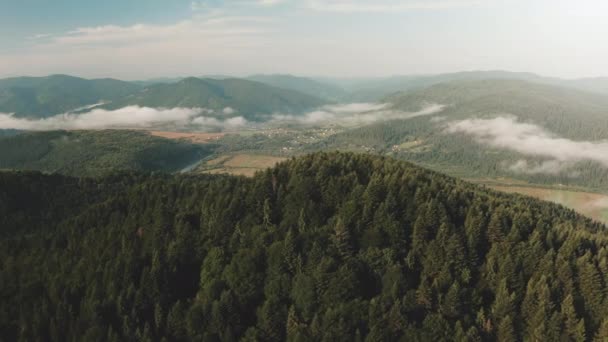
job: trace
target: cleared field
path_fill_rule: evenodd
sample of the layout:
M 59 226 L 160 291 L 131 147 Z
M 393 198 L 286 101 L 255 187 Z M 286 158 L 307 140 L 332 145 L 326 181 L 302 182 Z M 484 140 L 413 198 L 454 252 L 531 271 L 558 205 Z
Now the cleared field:
M 608 195 L 586 192 L 544 188 L 517 186 L 510 186 L 488 185 L 488 187 L 501 191 L 511 193 L 517 193 L 561 204 L 589 217 L 604 223 L 608 223 Z
M 237 154 L 233 155 L 223 155 L 208 161 L 203 165 L 200 171 L 204 173 L 219 174 L 225 173 L 238 175 L 253 176 L 255 172 L 269 168 L 288 158 L 285 158 L 265 155 L 247 154 Z
M 225 133 L 207 133 L 185 132 L 180 132 L 158 131 L 149 131 L 149 134 L 153 136 L 163 137 L 164 138 L 178 140 L 185 140 L 194 143 L 200 144 L 209 143 L 217 140 L 225 135 Z

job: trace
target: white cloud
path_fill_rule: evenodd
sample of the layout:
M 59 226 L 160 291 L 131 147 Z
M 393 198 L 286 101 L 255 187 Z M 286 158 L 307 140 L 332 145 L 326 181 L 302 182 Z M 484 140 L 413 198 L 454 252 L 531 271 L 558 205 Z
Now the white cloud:
M 272 6 L 282 4 L 287 2 L 287 0 L 259 0 L 256 2 L 260 5 L 267 6 Z
M 202 15 L 194 15 L 189 19 L 169 24 L 158 24 L 108 25 L 76 28 L 62 34 L 55 34 L 43 39 L 31 40 L 20 49 L 0 52 L 0 75 L 14 75 L 18 73 L 36 76 L 61 73 L 81 75 L 88 77 L 115 77 L 131 79 L 162 77 L 169 75 L 194 75 L 208 73 L 239 73 L 238 66 L 244 67 L 243 60 L 254 60 L 260 51 L 268 51 L 272 43 L 272 31 L 276 28 L 271 17 L 234 15 L 213 12 Z M 225 69 L 228 64 L 231 70 Z
M 47 38 L 51 37 L 53 35 L 46 33 L 42 34 L 37 34 L 26 38 L 33 40 L 35 40 Z
M 350 104 L 329 105 L 324 107 L 326 109 L 333 112 L 344 113 L 353 113 L 362 112 L 375 111 L 383 109 L 387 107 L 387 105 L 383 103 L 352 103 Z
M 248 5 L 268 7 L 274 6 L 286 3 L 291 0 L 232 0 L 228 2 L 222 3 L 212 3 L 208 0 L 199 0 L 197 1 L 192 1 L 190 6 L 192 11 L 196 12 L 203 11 L 208 11 L 216 9 L 222 7 L 232 7 L 241 5 Z
M 417 112 L 403 112 L 390 109 L 386 104 L 368 103 L 352 103 L 354 104 L 336 105 L 325 106 L 317 110 L 301 115 L 288 115 L 274 114 L 270 123 L 277 124 L 283 124 L 287 123 L 307 125 L 333 124 L 352 127 L 366 125 L 383 121 L 402 119 L 407 119 L 419 116 L 430 115 L 443 111 L 444 105 L 431 104 Z
M 534 124 L 517 122 L 516 118 L 503 116 L 491 119 L 470 119 L 449 123 L 446 130 L 449 133 L 463 133 L 471 136 L 481 143 L 493 147 L 517 152 L 527 156 L 549 159 L 536 164 L 531 164 L 521 159 L 509 168 L 513 171 L 535 174 L 537 173 L 555 174 L 563 171 L 579 161 L 594 161 L 608 168 L 608 141 L 575 141 L 557 136 Z
M 392 0 L 309 0 L 307 6 L 311 9 L 319 11 L 337 12 L 338 13 L 342 12 L 346 13 L 353 12 L 395 12 L 417 10 L 438 10 L 462 7 L 467 7 L 482 4 L 484 0 Z
M 154 25 L 138 24 L 127 26 L 110 25 L 91 27 L 81 27 L 53 38 L 50 42 L 42 47 L 59 46 L 67 47 L 77 45 L 93 45 L 98 46 L 102 44 L 108 45 L 142 43 L 169 40 L 193 40 L 198 39 L 202 42 L 221 38 L 240 37 L 262 34 L 266 32 L 259 24 L 265 21 L 256 18 L 240 17 L 212 17 L 187 20 L 168 25 Z
M 85 129 L 90 130 L 114 128 L 132 128 L 145 129 L 162 127 L 185 128 L 204 130 L 212 130 L 239 127 L 246 125 L 247 121 L 242 117 L 235 117 L 225 120 L 220 120 L 214 117 L 206 116 L 211 110 L 200 108 L 174 108 L 170 109 L 129 106 L 115 110 L 95 109 L 86 113 L 80 114 L 66 113 L 43 119 L 34 119 L 18 118 L 10 114 L 0 113 L 0 129 L 7 129 L 31 130 L 38 131 L 65 129 Z
M 222 111 L 223 114 L 227 115 L 231 115 L 237 112 L 235 111 L 237 110 L 232 109 L 234 108 L 229 107 L 225 107 Z
M 555 160 L 548 160 L 537 162 L 529 162 L 524 159 L 521 159 L 506 168 L 511 171 L 516 173 L 531 174 L 544 174 L 557 175 L 569 168 L 574 164 L 574 163 Z

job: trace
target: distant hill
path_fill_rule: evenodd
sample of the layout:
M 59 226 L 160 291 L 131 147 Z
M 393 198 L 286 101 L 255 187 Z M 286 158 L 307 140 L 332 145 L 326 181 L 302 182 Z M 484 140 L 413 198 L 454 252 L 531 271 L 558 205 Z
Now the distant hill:
M 328 83 L 342 87 L 348 93 L 347 98 L 353 101 L 378 101 L 389 95 L 396 93 L 405 92 L 421 89 L 437 84 L 457 80 L 473 80 L 496 79 L 514 79 L 529 80 L 539 77 L 530 73 L 521 73 L 501 71 L 466 71 L 464 72 L 451 73 L 432 75 L 412 75 L 394 76 L 382 78 L 346 79 L 321 79 Z
M 199 107 L 213 110 L 220 113 L 227 108 L 233 109 L 228 113 L 222 113 L 223 116 L 243 116 L 250 120 L 259 120 L 265 115 L 276 113 L 298 113 L 314 109 L 326 103 L 323 99 L 291 90 L 274 87 L 262 83 L 240 79 L 202 79 L 190 77 L 173 84 L 159 84 L 144 88 L 134 94 L 109 104 L 107 108 L 118 108 L 130 105 L 171 108 L 176 107 Z
M 64 75 L 54 75 L 46 77 L 23 77 L 0 79 L 0 113 L 14 113 L 17 117 L 39 118 L 48 117 L 76 109 L 80 107 L 107 101 L 114 101 L 138 90 L 139 86 L 133 83 L 112 79 L 96 79 L 90 80 Z
M 608 95 L 608 77 L 600 77 L 596 78 L 586 78 L 569 81 L 566 82 L 566 85 L 572 86 L 580 89 L 599 93 Z
M 151 136 L 145 132 L 135 131 L 59 131 L 28 133 L 5 137 L 0 136 L 0 169 L 25 170 L 35 170 L 53 173 L 82 176 L 102 175 L 120 170 L 176 172 L 197 161 L 211 153 L 212 145 L 198 145 Z
M 429 116 L 423 116 L 406 120 L 383 122 L 334 135 L 309 148 L 313 150 L 324 149 L 363 149 L 389 155 L 416 162 L 428 167 L 464 177 L 509 177 L 538 183 L 561 184 L 586 187 L 608 191 L 608 169 L 595 162 L 581 162 L 563 171 L 555 168 L 551 171 L 541 172 L 519 172 L 508 168 L 523 159 L 531 163 L 539 163 L 547 159 L 530 155 L 524 155 L 505 148 L 494 148 L 478 142 L 473 137 L 464 134 L 446 133 L 445 128 L 448 123 L 463 119 L 514 116 L 518 122 L 536 125 L 558 138 L 570 139 L 574 141 L 602 141 L 608 138 L 608 97 L 599 94 L 586 92 L 570 88 L 516 80 L 469 80 L 448 82 L 391 96 L 385 99 L 391 104 L 393 109 L 409 112 L 418 110 L 429 104 L 442 104 L 447 106 L 442 112 Z
M 354 101 L 377 101 L 393 93 L 406 92 L 422 89 L 438 84 L 453 81 L 494 80 L 498 79 L 509 80 L 520 80 L 537 83 L 566 87 L 603 94 L 608 94 L 608 78 L 563 79 L 543 76 L 526 72 L 513 72 L 497 70 L 491 71 L 470 71 L 432 75 L 413 75 L 395 76 L 383 78 L 359 79 L 319 79 L 324 82 L 343 88 L 347 94 L 345 98 Z
M 334 101 L 344 98 L 346 92 L 338 86 L 336 86 L 309 78 L 293 76 L 294 75 L 255 75 L 246 78 L 249 80 L 255 81 L 281 88 L 294 90 L 305 94 L 329 100 Z
M 565 137 L 591 140 L 608 139 L 608 97 L 599 94 L 581 91 L 566 87 L 535 83 L 514 79 L 510 80 L 500 79 L 485 79 L 447 82 L 439 84 L 420 90 L 402 93 L 387 97 L 385 101 L 392 103 L 394 108 L 407 111 L 418 110 L 427 103 L 445 104 L 449 106 L 441 115 L 453 119 L 501 114 L 511 114 L 523 119 L 529 120 Z

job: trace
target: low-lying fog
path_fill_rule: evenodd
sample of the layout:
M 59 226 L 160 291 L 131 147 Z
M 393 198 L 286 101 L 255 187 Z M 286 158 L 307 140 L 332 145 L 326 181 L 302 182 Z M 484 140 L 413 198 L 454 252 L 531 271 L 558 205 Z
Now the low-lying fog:
M 306 126 L 314 125 L 331 124 L 347 126 L 354 126 L 395 119 L 404 119 L 437 113 L 444 108 L 440 105 L 430 105 L 417 112 L 404 112 L 391 109 L 385 104 L 367 103 L 353 103 L 349 104 L 325 106 L 311 112 L 297 115 L 275 113 L 262 116 L 263 122 L 255 122 L 249 121 L 229 106 L 219 111 L 202 108 L 174 108 L 170 109 L 130 106 L 115 110 L 95 109 L 77 115 L 75 111 L 41 119 L 32 119 L 16 117 L 12 114 L 0 113 L 0 128 L 39 131 L 65 129 L 97 129 L 126 128 L 149 129 L 163 127 L 170 127 L 176 129 L 188 129 L 202 131 L 232 130 L 248 127 L 262 127 L 266 125 L 296 124 Z M 77 110 L 88 109 L 84 107 Z

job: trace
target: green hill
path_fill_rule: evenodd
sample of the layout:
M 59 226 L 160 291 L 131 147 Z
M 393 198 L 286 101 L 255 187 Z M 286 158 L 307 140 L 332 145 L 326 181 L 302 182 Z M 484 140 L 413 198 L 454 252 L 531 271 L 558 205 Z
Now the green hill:
M 338 134 L 310 147 L 311 150 L 324 149 L 360 149 L 364 147 L 373 151 L 416 162 L 429 167 L 463 177 L 510 177 L 538 183 L 572 185 L 604 190 L 608 190 L 608 172 L 604 166 L 594 162 L 580 162 L 562 172 L 546 173 L 523 173 L 510 170 L 509 166 L 523 159 L 533 162 L 543 162 L 543 158 L 517 153 L 504 148 L 492 148 L 464 134 L 448 134 L 445 127 L 451 122 L 473 118 L 494 118 L 498 116 L 515 116 L 519 122 L 533 124 L 549 132 L 556 138 L 570 139 L 574 141 L 601 141 L 608 138 L 608 97 L 567 88 L 516 80 L 478 80 L 474 81 L 457 81 L 438 84 L 427 88 L 395 95 L 387 98 L 395 110 L 416 111 L 428 104 L 443 104 L 447 106 L 443 111 L 432 116 L 424 116 L 405 120 L 380 123 Z
M 248 119 L 253 120 L 261 119 L 266 115 L 270 115 L 274 113 L 298 113 L 313 109 L 326 103 L 326 101 L 309 95 L 290 90 L 273 87 L 262 83 L 240 79 L 208 79 L 188 78 L 173 84 L 158 84 L 143 89 L 137 93 L 110 104 L 107 108 L 118 108 L 130 105 L 171 108 L 176 107 L 200 107 L 216 111 L 222 116 L 243 116 Z M 221 113 L 226 108 L 234 109 L 233 113 Z
M 608 122 L 605 118 L 608 113 L 608 97 L 602 95 L 580 91 L 568 88 L 534 83 L 518 80 L 480 80 L 478 81 L 466 81 L 448 82 L 432 86 L 418 91 L 390 96 L 386 99 L 396 109 L 408 111 L 419 109 L 427 103 L 445 104 L 449 106 L 441 115 L 453 119 L 459 119 L 471 117 L 486 117 L 501 114 L 512 114 L 522 119 L 531 121 L 565 137 L 592 140 L 608 138 Z
M 47 172 L 81 176 L 88 175 L 101 175 L 122 170 L 174 172 L 178 171 L 211 153 L 211 146 L 194 145 L 187 143 L 151 136 L 145 132 L 129 131 L 60 131 L 29 133 L 6 137 L 0 137 L 0 169 L 35 170 Z
M 13 113 L 19 117 L 42 118 L 64 113 L 82 107 L 106 101 L 112 101 L 137 91 L 140 87 L 132 83 L 111 79 L 98 79 L 90 80 L 64 75 L 54 75 L 46 77 L 23 77 L 4 79 L 0 79 L 0 113 Z
M 345 91 L 339 87 L 335 86 L 308 78 L 289 75 L 254 75 L 246 78 L 249 80 L 260 82 L 276 87 L 287 89 L 289 89 L 320 98 L 326 99 L 330 101 L 335 101 L 344 98 L 345 95 Z
M 361 155 L 332 153 L 317 154 L 283 163 L 250 179 L 226 176 L 182 176 L 126 174 L 97 179 L 79 179 L 30 173 L 0 173 L 0 280 L 0 299 L 0 330 L 6 340 L 195 340 L 324 341 L 388 340 L 431 341 L 603 340 L 608 335 L 607 270 L 608 237 L 604 227 L 559 206 L 520 196 L 501 194 L 391 159 Z

